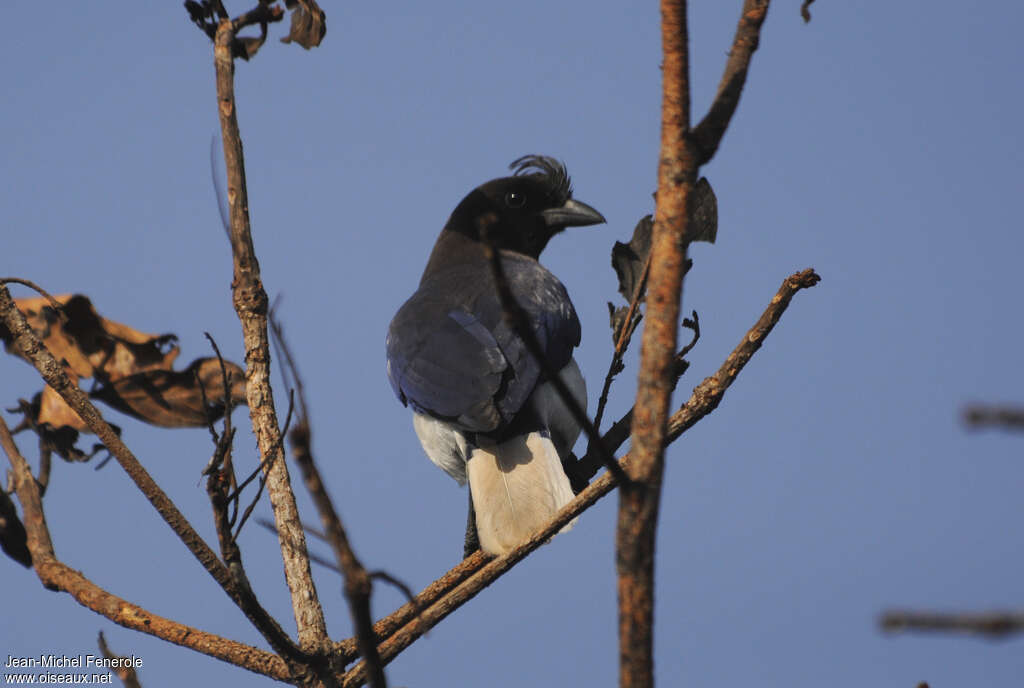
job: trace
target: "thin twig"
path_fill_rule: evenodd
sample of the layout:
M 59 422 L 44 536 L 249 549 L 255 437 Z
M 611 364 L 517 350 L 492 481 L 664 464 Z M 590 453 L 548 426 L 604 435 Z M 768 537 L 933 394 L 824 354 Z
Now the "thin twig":
M 608 371 L 605 377 L 594 420 L 594 428 L 599 432 L 612 381 L 622 369 L 622 360 L 641 316 L 635 318 L 639 304 L 646 290 L 646 283 L 650 265 L 650 254 L 649 251 L 640 275 L 619 332 Z M 591 454 L 591 448 L 588 444 L 587 454 Z
M 355 553 L 332 500 L 326 489 L 312 453 L 310 427 L 303 383 L 279 321 L 271 314 L 270 329 L 275 343 L 284 360 L 282 374 L 293 381 L 295 388 L 292 393 L 293 400 L 297 390 L 300 410 L 297 424 L 289 434 L 293 457 L 302 474 L 304 483 L 317 509 L 323 529 L 323 538 L 331 547 L 344 579 L 343 591 L 349 606 L 360 654 L 367 660 L 370 683 L 374 688 L 386 688 L 386 679 L 377 650 L 377 639 L 374 633 L 370 608 L 373 575 L 368 573 Z M 397 580 L 386 574 L 378 574 L 390 581 Z
M 911 631 L 928 632 L 947 632 L 986 635 L 997 639 L 1024 632 L 1024 612 L 953 613 L 908 611 L 890 611 L 883 614 L 879 622 L 882 629 L 891 632 Z
M 725 69 L 714 100 L 706 115 L 694 129 L 691 137 L 699 152 L 698 166 L 705 164 L 713 157 L 737 108 L 746 79 L 752 56 L 758 47 L 761 28 L 769 8 L 770 0 L 745 0 Z
M 811 15 L 809 9 L 809 5 L 813 4 L 814 0 L 805 0 L 802 4 L 800 9 L 801 15 L 805 23 L 809 23 L 811 19 Z
M 378 641 L 387 639 L 417 616 L 427 607 L 441 599 L 469 577 L 481 569 L 491 558 L 479 550 L 462 561 L 429 585 L 409 602 L 403 605 L 389 615 L 374 624 L 373 630 Z M 357 638 L 349 638 L 335 644 L 334 650 L 344 663 L 349 663 L 359 656 Z
M 47 291 L 33 281 L 21 278 L 10 277 L 0 278 L 0 285 L 11 283 L 19 284 L 26 286 L 40 294 L 49 301 L 51 306 L 60 318 L 64 319 L 63 306 L 58 300 Z
M 360 654 L 368 666 L 369 683 L 375 688 L 385 688 L 387 684 L 372 627 L 372 620 L 369 601 L 373 590 L 370 577 L 352 548 L 339 516 L 327 492 L 313 458 L 310 445 L 310 431 L 306 419 L 302 418 L 290 434 L 292 455 L 302 474 L 307 489 L 318 511 L 325 534 L 343 574 L 344 582 L 343 591 L 349 606 Z
M 261 476 L 256 494 L 244 511 L 235 531 L 233 538 L 235 541 L 239 537 L 242 529 L 253 512 L 262 497 L 263 491 L 266 485 L 266 478 Z M 289 405 L 283 432 L 287 433 L 290 426 L 294 407 L 294 393 L 289 393 Z M 243 488 L 239 488 L 235 493 L 239 496 L 233 501 L 236 505 L 240 499 L 240 490 Z M 252 476 L 251 475 L 245 483 L 251 482 Z M 258 474 L 259 469 L 255 472 Z
M 971 429 L 991 428 L 1020 431 L 1024 429 L 1024 408 L 1012 406 L 973 405 L 966 408 L 963 413 L 963 421 Z
M 371 579 L 383 581 L 400 591 L 406 598 L 408 602 L 416 607 L 417 614 L 421 612 L 422 608 L 418 606 L 416 596 L 405 582 L 382 570 L 371 571 L 368 575 Z
M 292 661 L 307 664 L 314 663 L 316 659 L 296 646 L 276 621 L 259 602 L 251 588 L 242 561 L 241 551 L 237 543 L 237 533 L 232 534 L 232 523 L 228 511 L 231 503 L 228 498 L 231 482 L 230 468 L 226 465 L 225 456 L 229 453 L 235 430 L 226 427 L 218 442 L 213 459 L 207 469 L 207 490 L 213 513 L 213 518 L 222 556 L 233 576 L 239 594 L 241 606 L 254 625 L 278 654 Z M 239 531 L 248 515 L 247 512 L 239 526 Z
M 582 489 L 593 477 L 597 472 L 602 464 L 600 455 L 592 453 L 589 447 L 587 453 L 573 465 L 570 479 L 575 487 Z M 691 341 L 678 352 L 673 359 L 672 377 L 673 381 L 673 390 L 689 366 L 684 357 L 693 349 L 700 337 L 699 320 L 696 311 L 692 311 L 693 320 L 684 320 L 684 326 L 688 327 L 694 332 Z M 610 451 L 615 452 L 629 439 L 633 417 L 633 407 L 605 433 L 602 438 L 603 443 Z
M 48 487 L 52 466 L 52 451 L 48 448 L 40 446 L 40 451 L 39 472 L 38 470 L 37 482 L 39 485 L 41 496 L 45 494 Z M 44 444 L 41 440 L 40 445 Z
M 730 354 L 715 374 L 705 379 L 695 388 L 689 400 L 669 420 L 667 431 L 667 442 L 672 442 L 684 432 L 718 407 L 726 391 L 753 356 L 761 347 L 765 339 L 778 322 L 796 293 L 801 290 L 813 287 L 822 279 L 813 269 L 809 268 L 792 275 L 784 281 L 755 325 L 749 330 L 740 343 Z
M 242 529 L 251 515 L 261 498 L 266 485 L 266 481 L 265 477 L 261 477 L 258 484 L 257 493 L 243 512 L 232 538 L 233 540 L 237 541 Z

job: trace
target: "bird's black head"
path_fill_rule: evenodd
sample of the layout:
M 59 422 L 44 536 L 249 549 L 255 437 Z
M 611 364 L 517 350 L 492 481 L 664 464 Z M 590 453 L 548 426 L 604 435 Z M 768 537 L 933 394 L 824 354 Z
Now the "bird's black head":
M 478 187 L 465 198 L 454 211 L 445 229 L 466 235 L 475 240 L 491 242 L 496 248 L 514 251 L 537 258 L 552 236 L 571 226 L 586 226 L 605 222 L 605 218 L 589 205 L 573 199 L 570 179 L 563 164 L 547 156 L 529 155 L 518 159 L 510 165 L 514 175 L 492 180 Z

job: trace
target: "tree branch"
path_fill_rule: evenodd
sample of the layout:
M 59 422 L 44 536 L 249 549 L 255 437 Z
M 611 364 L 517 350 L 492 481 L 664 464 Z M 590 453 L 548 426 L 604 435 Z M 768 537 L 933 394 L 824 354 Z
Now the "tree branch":
M 316 664 L 316 659 L 296 646 L 272 616 L 262 607 L 250 585 L 242 560 L 241 551 L 233 534 L 228 511 L 229 504 L 228 493 L 234 478 L 228 458 L 234 433 L 226 416 L 224 433 L 218 439 L 213 460 L 207 470 L 207 492 L 212 506 L 214 523 L 222 555 L 236 583 L 239 596 L 239 604 L 257 629 L 278 654 L 295 662 L 306 664 Z
M 1024 612 L 954 613 L 903 611 L 890 611 L 883 614 L 880 620 L 880 625 L 883 630 L 891 632 L 909 631 L 950 632 L 985 635 L 998 638 L 1024 632 Z
M 797 292 L 815 286 L 822 279 L 811 267 L 790 276 L 784 281 L 755 325 L 749 330 L 740 343 L 730 354 L 715 374 L 705 379 L 694 389 L 691 397 L 669 420 L 667 431 L 667 442 L 675 441 L 680 435 L 718 407 L 725 392 L 752 357 L 761 347 L 765 339 L 775 326 Z
M 378 642 L 388 638 L 412 620 L 424 610 L 436 602 L 484 566 L 491 558 L 479 550 L 462 561 L 428 586 L 416 596 L 412 602 L 407 603 L 374 624 L 373 631 Z M 360 656 L 356 637 L 335 643 L 335 651 L 344 663 L 349 663 Z
M 647 309 L 641 347 L 641 360 L 636 401 L 633 414 L 631 459 L 633 484 L 623 486 L 620 495 L 616 536 L 616 564 L 618 583 L 620 687 L 637 688 L 653 686 L 653 637 L 654 551 L 663 469 L 667 419 L 672 386 L 672 359 L 675 354 L 683 278 L 685 274 L 689 239 L 687 232 L 699 162 L 693 142 L 689 140 L 690 110 L 687 17 L 686 0 L 661 0 L 663 58 L 662 119 L 656 207 L 652 237 Z
M 299 646 L 307 651 L 326 649 L 328 642 L 326 625 L 312 577 L 305 541 L 284 457 L 280 431 L 269 380 L 270 366 L 269 341 L 267 331 L 267 297 L 263 288 L 250 230 L 242 144 L 236 116 L 236 105 L 233 88 L 234 64 L 232 48 L 241 21 L 222 20 L 215 33 L 215 60 L 218 107 L 227 173 L 234 271 L 233 301 L 241 323 L 246 354 L 246 394 L 252 422 L 265 472 L 267 488 L 275 518 L 285 571 L 298 631 Z
M 686 271 L 697 176 L 700 166 L 712 158 L 739 102 L 751 56 L 757 45 L 759 34 L 770 0 L 745 0 L 732 51 L 719 90 L 709 112 L 695 130 L 691 131 L 687 10 L 686 0 L 661 0 L 663 56 L 662 123 L 655 219 L 652 238 L 648 305 L 643 335 L 637 396 L 633 418 L 632 454 L 635 458 L 635 484 L 622 486 L 616 537 L 619 605 L 620 685 L 624 688 L 653 686 L 654 553 L 667 432 L 668 407 L 673 385 L 672 374 L 683 282 Z
M 286 681 L 291 680 L 291 674 L 285 662 L 273 654 L 161 617 L 108 592 L 93 583 L 79 572 L 57 560 L 46 521 L 39 490 L 28 464 L 18 450 L 4 420 L 0 416 L 0 444 L 7 455 L 15 476 L 16 492 L 23 511 L 28 545 L 36 572 L 43 586 L 50 590 L 67 592 L 80 604 L 124 627 L 146 633 L 180 646 L 185 647 L 260 674 Z
M 612 381 L 623 368 L 622 360 L 642 315 L 638 312 L 639 304 L 646 292 L 646 284 L 650 266 L 651 253 L 648 253 L 622 323 L 615 345 L 612 358 L 599 396 L 597 410 L 595 414 L 594 424 L 595 430 L 599 431 Z M 587 455 L 592 454 L 593 447 L 588 443 Z M 615 447 L 608 450 L 614 453 Z
M 963 420 L 968 427 L 973 429 L 992 428 L 1017 431 L 1024 430 L 1024 408 L 1007 406 L 971 405 L 963 411 Z
M 714 155 L 737 108 L 744 85 L 752 56 L 759 43 L 760 30 L 768 11 L 770 0 L 745 0 L 725 69 L 715 98 L 708 112 L 693 131 L 692 138 L 699 153 L 698 166 L 707 163 Z
M 323 483 L 312 456 L 310 441 L 310 431 L 305 413 L 290 435 L 293 457 L 301 470 L 305 484 L 320 515 L 326 539 L 331 546 L 344 577 L 344 594 L 348 602 L 357 640 L 360 655 L 365 657 L 370 684 L 375 688 L 386 688 L 386 679 L 377 649 L 377 639 L 373 632 L 370 605 L 372 586 L 370 577 L 351 547 L 345 530 Z
M 632 407 L 626 414 L 612 425 L 602 438 L 603 442 L 610 452 L 615 452 L 629 439 L 632 425 L 634 409 Z M 695 310 L 692 321 L 684 321 L 684 326 L 692 326 L 693 332 L 693 339 L 675 355 L 672 374 L 672 386 L 674 390 L 679 380 L 688 368 L 689 364 L 684 358 L 696 344 L 700 336 L 699 327 L 699 321 Z M 586 454 L 577 461 L 570 476 L 582 489 L 596 473 L 599 469 L 601 464 L 600 456 L 594 456 L 589 445 Z

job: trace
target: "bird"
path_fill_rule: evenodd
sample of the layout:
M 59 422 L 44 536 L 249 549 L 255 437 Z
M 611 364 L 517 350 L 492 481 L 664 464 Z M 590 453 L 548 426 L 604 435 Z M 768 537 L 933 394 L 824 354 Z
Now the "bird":
M 397 310 L 386 336 L 386 371 L 396 397 L 413 411 L 413 427 L 428 458 L 461 485 L 469 483 L 470 507 L 465 556 L 471 554 L 474 525 L 479 548 L 489 555 L 503 555 L 534 534 L 574 497 L 563 464 L 580 434 L 580 425 L 519 335 L 503 309 L 488 248 L 496 250 L 504 280 L 546 359 L 547 369 L 558 373 L 581 409 L 586 409 L 586 384 L 572 353 L 581 341 L 581 324 L 564 284 L 537 260 L 551 238 L 567 228 L 605 223 L 602 213 L 573 197 L 572 184 L 564 163 L 544 155 L 526 155 L 510 164 L 511 175 L 478 185 L 456 205 L 434 245 L 415 293 Z M 570 530 L 574 520 L 559 532 Z

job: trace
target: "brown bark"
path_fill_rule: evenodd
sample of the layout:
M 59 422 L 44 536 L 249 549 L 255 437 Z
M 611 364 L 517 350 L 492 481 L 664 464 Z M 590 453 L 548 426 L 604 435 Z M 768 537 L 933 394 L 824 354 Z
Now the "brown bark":
M 80 604 L 124 627 L 146 633 L 178 645 L 189 648 L 254 672 L 281 680 L 289 680 L 290 673 L 286 663 L 273 654 L 161 617 L 104 590 L 80 573 L 57 559 L 46 521 L 38 486 L 27 463 L 18 450 L 6 424 L 0 416 L 0 444 L 7 455 L 15 477 L 15 489 L 22 508 L 28 543 L 36 573 L 44 587 L 54 591 L 67 592 Z
M 326 648 L 328 643 L 326 624 L 311 573 L 305 539 L 291 486 L 270 381 L 270 362 L 267 314 L 268 299 L 263 287 L 250 229 L 242 145 L 236 114 L 232 45 L 241 22 L 220 21 L 215 38 L 215 59 L 218 107 L 228 179 L 228 199 L 230 211 L 230 234 L 234 260 L 233 301 L 242 327 L 246 366 L 246 391 L 251 420 L 264 467 L 267 489 L 274 515 L 301 648 L 310 652 Z

